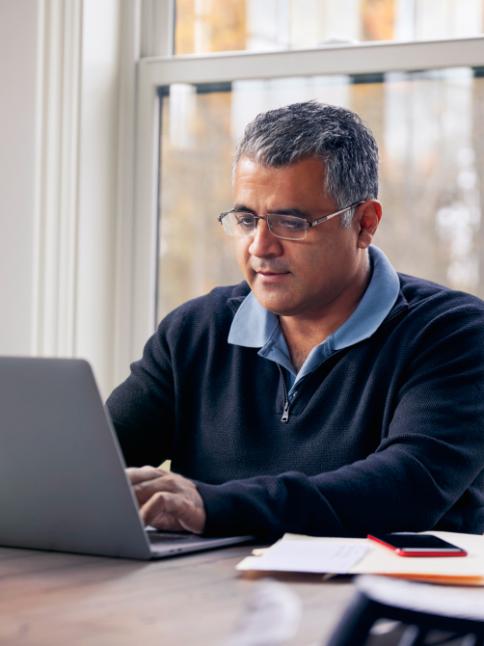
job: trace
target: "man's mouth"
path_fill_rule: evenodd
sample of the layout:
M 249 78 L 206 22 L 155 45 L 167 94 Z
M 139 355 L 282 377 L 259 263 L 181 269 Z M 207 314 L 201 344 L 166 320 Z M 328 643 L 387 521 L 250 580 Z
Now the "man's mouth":
M 267 271 L 263 270 L 265 271 L 259 271 L 255 272 L 261 275 L 266 276 L 284 275 L 290 273 L 286 271 L 275 272 L 273 271 Z
M 286 266 L 280 265 L 281 266 L 275 265 L 269 265 L 269 266 L 256 263 L 252 264 L 250 264 L 252 270 L 256 273 L 262 275 L 274 275 L 285 274 L 290 273 Z
M 290 274 L 290 271 L 278 271 L 260 270 L 255 272 L 257 277 L 261 284 L 272 285 L 276 285 L 285 281 Z

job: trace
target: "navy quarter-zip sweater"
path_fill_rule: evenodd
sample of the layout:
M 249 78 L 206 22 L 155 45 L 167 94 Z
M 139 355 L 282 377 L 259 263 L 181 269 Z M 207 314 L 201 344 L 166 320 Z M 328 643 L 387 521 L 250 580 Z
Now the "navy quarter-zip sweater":
M 290 402 L 288 420 L 282 421 L 287 389 L 280 366 L 257 355 L 257 349 L 228 344 L 227 339 L 235 311 L 249 292 L 248 284 L 217 288 L 207 295 L 188 302 L 169 314 L 146 344 L 142 359 L 132 364 L 130 377 L 113 392 L 107 403 L 127 466 L 156 465 L 171 458 L 173 470 L 196 481 L 207 512 L 206 534 L 252 534 L 273 538 L 287 531 L 317 535 L 365 535 L 369 532 L 440 530 L 484 532 L 484 303 L 475 297 L 399 273 L 400 293 L 388 316 L 369 338 L 334 353 L 300 382 L 296 398 Z

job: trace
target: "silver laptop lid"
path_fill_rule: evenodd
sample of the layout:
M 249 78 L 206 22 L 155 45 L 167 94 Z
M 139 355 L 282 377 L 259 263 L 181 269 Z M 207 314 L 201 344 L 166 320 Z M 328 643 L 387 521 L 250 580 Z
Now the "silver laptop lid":
M 75 359 L 51 359 L 0 357 L 0 545 L 145 559 L 151 558 L 149 544 L 138 514 L 136 503 L 124 471 L 124 465 L 112 427 L 101 401 L 91 368 L 86 361 Z

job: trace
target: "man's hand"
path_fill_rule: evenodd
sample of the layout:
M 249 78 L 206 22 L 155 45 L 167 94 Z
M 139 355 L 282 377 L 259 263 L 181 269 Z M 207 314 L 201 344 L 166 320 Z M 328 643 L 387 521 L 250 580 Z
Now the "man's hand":
M 177 531 L 189 531 L 197 534 L 202 533 L 205 525 L 206 517 L 203 501 L 194 483 L 180 475 L 149 466 L 138 468 L 127 468 L 127 474 L 137 499 L 142 520 L 145 525 L 150 525 L 160 530 Z

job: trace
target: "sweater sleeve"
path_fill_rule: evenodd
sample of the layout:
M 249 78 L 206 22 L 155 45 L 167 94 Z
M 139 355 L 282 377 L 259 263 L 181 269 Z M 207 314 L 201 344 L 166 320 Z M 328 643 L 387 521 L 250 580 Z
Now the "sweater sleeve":
M 174 389 L 169 348 L 163 330 L 163 322 L 157 331 L 147 342 L 144 348 L 142 358 L 132 364 L 129 377 L 113 391 L 106 403 L 127 466 L 158 465 L 170 457 L 174 420 Z
M 298 472 L 288 472 L 275 476 L 249 478 L 217 485 L 197 483 L 207 511 L 206 534 L 244 533 L 275 536 L 290 532 L 318 535 L 365 535 L 369 532 L 422 531 L 442 526 L 441 520 L 460 501 L 465 500 L 465 492 L 472 486 L 480 490 L 481 509 L 473 509 L 483 523 L 484 493 L 476 484 L 484 472 L 484 344 L 482 316 L 469 316 L 461 312 L 433 321 L 422 329 L 417 340 L 401 341 L 415 344 L 415 351 L 402 380 L 391 423 L 377 450 L 366 458 L 333 471 L 307 476 Z M 468 532 L 470 527 L 452 528 Z

